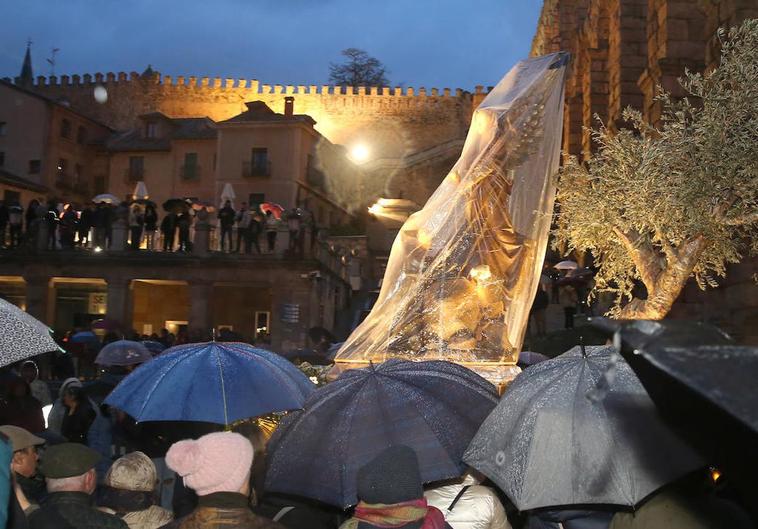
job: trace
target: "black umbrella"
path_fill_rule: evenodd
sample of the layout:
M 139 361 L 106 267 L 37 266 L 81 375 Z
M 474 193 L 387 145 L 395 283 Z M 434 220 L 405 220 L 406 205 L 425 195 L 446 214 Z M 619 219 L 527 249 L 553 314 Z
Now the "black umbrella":
M 754 454 L 758 441 L 758 348 L 735 346 L 720 329 L 703 323 L 668 321 L 640 321 L 616 322 L 602 318 L 594 318 L 593 325 L 614 334 L 614 339 L 621 353 L 638 376 L 666 421 L 724 473 L 742 492 L 745 498 L 758 498 L 756 479 L 758 473 L 758 458 Z
M 163 203 L 163 207 L 165 211 L 171 213 L 171 212 L 175 213 L 184 212 L 188 210 L 190 206 L 184 199 L 174 198 L 169 199 Z
M 428 482 L 461 476 L 466 468 L 461 459 L 463 452 L 482 421 L 494 407 L 498 399 L 494 386 L 475 373 L 459 365 L 441 361 L 417 362 L 390 360 L 378 366 L 347 371 L 335 381 L 319 389 L 308 398 L 302 411 L 293 412 L 284 419 L 269 443 L 266 490 L 311 498 L 343 508 L 356 504 L 356 478 L 357 470 L 390 445 L 403 444 L 410 446 L 417 452 L 423 481 Z
M 496 483 L 520 510 L 577 505 L 609 505 L 634 506 L 661 486 L 705 465 L 705 461 L 671 431 L 658 416 L 653 403 L 628 365 L 608 345 L 582 348 L 577 347 L 558 357 L 529 367 L 507 388 L 498 406 L 486 420 L 464 455 L 464 460 Z

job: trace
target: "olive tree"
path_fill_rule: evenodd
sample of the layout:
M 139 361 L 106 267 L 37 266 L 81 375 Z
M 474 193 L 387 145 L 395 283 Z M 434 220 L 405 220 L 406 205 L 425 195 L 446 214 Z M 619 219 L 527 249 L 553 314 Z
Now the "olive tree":
M 693 276 L 701 288 L 716 286 L 716 277 L 725 275 L 727 265 L 758 251 L 758 60 L 758 20 L 752 19 L 729 31 L 720 30 L 722 52 L 719 66 L 706 74 L 688 72 L 680 82 L 690 97 L 677 100 L 661 90 L 658 97 L 664 113 L 657 128 L 645 122 L 639 112 L 627 108 L 622 116 L 631 127 L 614 132 L 603 126 L 592 131 L 598 152 L 584 164 L 571 157 L 562 169 L 558 182 L 556 243 L 570 249 L 591 252 L 598 267 L 595 290 L 615 293 L 615 303 L 610 315 L 621 318 L 660 319 L 666 315 L 689 279 Z M 641 281 L 647 296 L 634 297 L 633 287 Z

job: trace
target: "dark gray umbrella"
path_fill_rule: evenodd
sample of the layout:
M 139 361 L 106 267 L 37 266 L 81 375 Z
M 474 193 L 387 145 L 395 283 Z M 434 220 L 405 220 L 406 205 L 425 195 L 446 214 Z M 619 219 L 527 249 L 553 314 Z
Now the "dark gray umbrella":
M 100 351 L 95 360 L 95 364 L 106 366 L 125 366 L 141 364 L 147 362 L 152 359 L 151 353 L 142 343 L 128 340 L 119 340 L 105 345 Z
M 418 455 L 422 478 L 426 482 L 462 476 L 466 468 L 460 457 L 480 424 L 499 400 L 494 386 L 475 373 L 459 365 L 441 361 L 414 362 L 399 360 L 390 360 L 378 366 L 346 371 L 335 381 L 317 390 L 305 401 L 304 410 L 291 413 L 283 420 L 268 445 L 268 467 L 265 490 L 307 497 L 344 508 L 356 504 L 356 477 L 358 469 L 389 446 L 403 444 L 412 447 Z
M 508 387 L 499 404 L 482 426 L 464 455 L 464 461 L 490 478 L 506 493 L 519 510 L 558 506 L 595 504 L 633 506 L 658 488 L 704 465 L 704 461 L 661 421 L 651 400 L 627 363 L 609 346 L 586 347 L 586 355 L 579 346 L 554 359 L 536 364 L 525 371 Z

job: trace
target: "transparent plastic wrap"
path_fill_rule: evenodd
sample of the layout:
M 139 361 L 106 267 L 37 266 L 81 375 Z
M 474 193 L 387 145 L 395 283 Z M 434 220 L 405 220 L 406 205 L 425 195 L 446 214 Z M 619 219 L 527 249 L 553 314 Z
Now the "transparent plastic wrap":
M 559 53 L 519 62 L 497 85 L 476 110 L 460 159 L 421 211 L 408 218 L 394 241 L 378 300 L 364 322 L 354 330 L 335 357 L 337 371 L 394 358 L 417 360 L 443 359 L 468 366 L 498 385 L 513 375 L 541 270 L 550 228 L 555 192 L 554 176 L 558 170 L 563 120 L 563 90 L 568 54 Z

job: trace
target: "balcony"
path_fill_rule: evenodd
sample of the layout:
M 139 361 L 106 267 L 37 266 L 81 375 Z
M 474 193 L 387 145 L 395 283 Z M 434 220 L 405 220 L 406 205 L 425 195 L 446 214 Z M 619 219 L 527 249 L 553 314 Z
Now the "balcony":
M 261 163 L 243 162 L 242 165 L 242 169 L 241 173 L 243 178 L 258 177 L 271 177 L 271 160 L 267 160 Z
M 144 180 L 144 168 L 140 167 L 130 167 L 124 170 L 125 180 L 128 182 L 136 182 Z
M 180 175 L 183 180 L 199 180 L 201 173 L 201 167 L 195 164 L 193 165 L 182 165 L 180 168 Z

